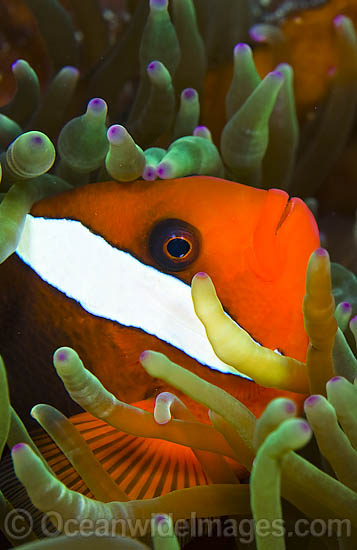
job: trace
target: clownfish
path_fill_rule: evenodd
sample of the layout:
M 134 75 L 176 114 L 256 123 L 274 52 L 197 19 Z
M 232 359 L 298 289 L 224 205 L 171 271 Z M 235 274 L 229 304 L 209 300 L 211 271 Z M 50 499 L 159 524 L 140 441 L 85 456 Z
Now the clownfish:
M 44 400 L 68 414 L 76 412 L 51 365 L 54 350 L 63 346 L 74 347 L 86 365 L 115 396 L 128 403 L 150 400 L 161 391 L 171 390 L 159 380 L 150 378 L 139 363 L 139 355 L 145 348 L 165 353 L 170 359 L 234 395 L 257 415 L 271 399 L 283 392 L 258 386 L 254 381 L 232 373 L 230 368 L 216 357 L 194 312 L 190 294 L 190 281 L 198 271 L 210 274 L 225 310 L 258 344 L 304 361 L 308 343 L 303 324 L 302 305 L 305 289 L 305 274 L 309 256 L 319 245 L 318 229 L 313 216 L 303 201 L 277 189 L 263 190 L 212 177 L 195 176 L 169 180 L 137 181 L 127 184 L 110 181 L 85 185 L 37 203 L 27 217 L 22 237 L 15 254 L 1 266 L 0 275 L 3 291 L 0 296 L 1 319 L 0 336 L 0 351 L 7 367 L 12 404 L 16 410 L 27 413 L 32 406 Z M 83 426 L 87 418 L 87 434 L 105 424 L 97 421 L 91 424 L 86 413 L 77 424 Z M 144 496 L 157 495 L 154 490 Z

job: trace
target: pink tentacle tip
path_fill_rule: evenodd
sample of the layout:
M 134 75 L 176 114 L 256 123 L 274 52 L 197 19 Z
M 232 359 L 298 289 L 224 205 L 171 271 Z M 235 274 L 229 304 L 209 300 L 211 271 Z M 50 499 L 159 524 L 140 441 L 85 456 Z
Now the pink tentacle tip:
M 322 248 L 319 248 L 315 250 L 315 255 L 321 257 L 327 257 L 328 255 L 328 253 L 326 249 Z
M 24 443 L 19 443 L 15 445 L 12 448 L 12 452 L 16 452 L 20 450 L 25 448 L 26 446 L 26 444 Z
M 321 395 L 311 395 L 305 400 L 304 405 L 306 407 L 312 407 L 316 405 L 321 399 Z
M 329 77 L 333 77 L 336 74 L 337 68 L 336 66 L 332 66 L 330 67 L 329 67 L 328 71 L 328 75 Z
M 208 277 L 207 273 L 203 272 L 198 272 L 195 276 L 195 278 L 202 279 L 207 279 Z
M 341 310 L 342 308 L 344 312 L 348 312 L 348 311 L 352 310 L 352 307 L 350 303 L 348 302 L 342 302 L 340 308 L 341 306 Z

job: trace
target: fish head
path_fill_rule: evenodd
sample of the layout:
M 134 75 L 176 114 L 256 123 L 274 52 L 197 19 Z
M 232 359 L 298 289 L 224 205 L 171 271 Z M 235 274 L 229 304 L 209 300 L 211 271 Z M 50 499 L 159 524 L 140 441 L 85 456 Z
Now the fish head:
M 61 301 L 62 317 L 57 322 L 60 331 L 67 323 L 66 334 L 72 335 L 68 341 L 59 340 L 57 345 L 72 345 L 88 361 L 88 356 L 101 367 L 90 366 L 108 388 L 125 400 L 136 401 L 147 397 L 147 392 L 137 393 L 140 379 L 138 357 L 142 349 L 153 349 L 166 353 L 173 360 L 194 371 L 198 363 L 227 373 L 234 370 L 216 357 L 206 337 L 203 327 L 194 314 L 190 293 L 190 282 L 197 271 L 207 272 L 213 280 L 225 311 L 260 344 L 301 360 L 306 356 L 307 340 L 303 325 L 302 304 L 304 294 L 306 265 L 311 252 L 319 246 L 318 231 L 312 214 L 300 199 L 292 199 L 282 190 L 261 190 L 214 177 L 195 176 L 154 182 L 135 181 L 131 183 L 105 182 L 90 184 L 41 201 L 32 208 L 17 253 L 47 283 L 53 286 Z M 77 318 L 65 305 L 64 297 L 74 300 Z M 115 376 L 119 369 L 126 379 Z M 54 301 L 51 310 L 58 309 Z M 106 347 L 111 359 L 106 359 Z
M 199 271 L 206 271 L 213 280 L 226 312 L 260 344 L 303 361 L 308 341 L 303 326 L 302 305 L 305 289 L 305 274 L 309 256 L 319 245 L 318 229 L 312 214 L 303 201 L 297 198 L 290 199 L 285 191 L 274 189 L 267 191 L 212 177 L 196 176 L 152 182 L 136 181 L 130 184 L 107 182 L 87 186 L 38 203 L 33 209 L 34 215 L 77 220 L 118 249 L 126 251 L 145 264 L 190 284 L 193 275 Z

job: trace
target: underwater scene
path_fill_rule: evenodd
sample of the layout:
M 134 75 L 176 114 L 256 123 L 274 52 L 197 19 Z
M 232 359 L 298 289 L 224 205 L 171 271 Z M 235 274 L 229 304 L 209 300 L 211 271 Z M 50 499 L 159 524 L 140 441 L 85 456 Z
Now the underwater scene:
M 354 550 L 357 544 L 357 0 L 0 0 L 0 549 L 47 550 L 76 549 L 232 550 Z

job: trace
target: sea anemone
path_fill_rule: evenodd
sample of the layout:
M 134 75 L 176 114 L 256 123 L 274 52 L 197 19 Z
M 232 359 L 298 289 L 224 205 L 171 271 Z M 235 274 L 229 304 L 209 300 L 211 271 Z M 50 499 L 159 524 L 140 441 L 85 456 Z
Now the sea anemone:
M 338 2 L 332 7 L 327 24 L 330 42 L 337 45 L 333 73 L 318 98 L 318 117 L 299 103 L 297 115 L 293 87 L 293 68 L 281 56 L 289 40 L 288 21 L 279 27 L 281 14 L 288 15 L 290 2 L 284 2 L 275 13 L 253 1 L 250 8 L 232 0 L 224 11 L 219 1 L 174 0 L 132 1 L 130 23 L 110 51 L 103 14 L 94 0 L 84 12 L 81 0 L 68 2 L 75 21 L 57 0 L 26 1 L 35 18 L 54 74 L 42 98 L 38 76 L 26 60 L 18 60 L 12 66 L 18 89 L 10 102 L 1 108 L 0 135 L 3 199 L 0 206 L 0 258 L 3 263 L 16 249 L 27 214 L 36 201 L 74 187 L 112 178 L 125 185 L 140 177 L 146 180 L 164 179 L 195 174 L 215 175 L 267 189 L 275 186 L 307 199 L 317 194 L 346 149 L 355 149 L 354 125 L 357 81 L 357 49 L 353 7 Z M 355 426 L 350 411 L 354 411 L 356 360 L 343 334 L 352 308 L 340 305 L 336 315 L 341 328 L 337 330 L 331 293 L 328 255 L 320 250 L 313 255 L 308 268 L 304 316 L 310 343 L 305 364 L 263 348 L 253 355 L 248 335 L 225 317 L 209 277 L 197 275 L 192 288 L 195 309 L 218 356 L 263 385 L 313 394 L 306 402 L 306 414 L 321 451 L 336 473 L 337 480 L 293 452 L 305 444 L 312 433 L 304 421 L 292 419 L 296 406 L 285 400 L 271 403 L 259 421 L 233 397 L 153 352 L 145 352 L 141 362 L 150 374 L 163 379 L 209 408 L 214 428 L 188 419 L 189 413 L 173 395 L 158 397 L 154 416 L 119 402 L 86 370 L 73 350 L 59 350 L 54 363 L 71 396 L 89 412 L 122 430 L 148 437 L 162 437 L 196 449 L 206 471 L 214 464 L 215 484 L 176 491 L 154 499 L 130 501 L 100 467 L 92 474 L 95 459 L 69 422 L 57 411 L 40 404 L 33 412 L 74 463 L 97 501 L 66 489 L 51 473 L 43 460 L 24 443 L 32 444 L 9 401 L 3 368 L 2 379 L 1 443 L 12 445 L 16 473 L 41 511 L 56 511 L 68 519 L 100 518 L 147 519 L 154 513 L 172 513 L 175 519 L 186 519 L 194 508 L 201 517 L 250 514 L 248 485 L 228 482 L 230 470 L 216 453 L 236 459 L 250 471 L 257 448 L 252 474 L 252 511 L 256 521 L 280 519 L 280 472 L 283 496 L 309 517 L 348 519 L 355 530 Z M 235 44 L 232 81 L 225 102 L 226 122 L 210 113 L 210 106 L 222 92 L 208 84 L 220 77 L 226 62 Z M 283 548 L 283 537 L 261 537 L 257 531 L 258 548 Z M 262 80 L 259 53 L 268 51 L 274 63 Z M 269 45 L 253 57 L 247 30 L 253 23 L 252 39 Z M 50 426 L 59 426 L 75 440 L 74 447 L 51 431 Z M 321 427 L 326 420 L 334 429 L 329 441 Z M 351 273 L 342 272 L 343 301 Z M 51 546 L 85 544 L 58 538 Z M 156 519 L 153 527 L 155 548 L 163 544 L 156 535 Z M 118 411 L 125 412 L 120 426 L 113 419 Z M 80 58 L 85 70 L 81 76 L 75 67 Z M 235 30 L 236 16 L 240 16 L 241 26 Z M 261 476 L 265 468 L 270 472 L 268 480 Z M 4 518 L 10 505 L 3 501 Z M 354 334 L 356 322 L 352 320 L 349 327 Z M 164 427 L 157 423 L 158 419 L 168 421 Z M 171 413 L 185 418 L 170 419 Z M 55 160 L 55 139 L 59 158 Z
M 306 328 L 310 341 L 308 359 L 303 374 L 313 391 L 326 388 L 328 401 L 323 395 L 313 394 L 305 400 L 306 421 L 295 417 L 297 413 L 296 405 L 289 399 L 279 398 L 271 402 L 259 420 L 245 407 L 225 391 L 206 382 L 158 353 L 147 351 L 141 355 L 142 366 L 153 376 L 169 380 L 172 385 L 192 396 L 209 409 L 212 427 L 195 422 L 174 398 L 157 397 L 154 415 L 120 402 L 84 367 L 76 353 L 68 348 L 61 348 L 54 354 L 54 365 L 71 396 L 86 410 L 114 427 L 137 435 L 143 432 L 149 437 L 162 437 L 200 450 L 203 468 L 213 464 L 216 478 L 215 484 L 175 491 L 154 499 L 128 500 L 127 496 L 98 465 L 95 458 L 73 426 L 54 408 L 44 405 L 36 406 L 32 414 L 48 431 L 85 480 L 94 495 L 101 495 L 100 502 L 70 490 L 53 475 L 31 444 L 15 443 L 12 453 L 16 474 L 24 485 L 33 503 L 56 523 L 60 532 L 71 520 L 76 527 L 85 520 L 98 527 L 105 520 L 111 525 L 115 520 L 116 535 L 126 534 L 133 523 L 152 519 L 153 514 L 170 514 L 174 523 L 190 518 L 193 508 L 197 518 L 227 515 L 248 516 L 251 508 L 255 522 L 257 548 L 263 550 L 271 548 L 285 548 L 284 537 L 286 526 L 282 521 L 280 493 L 302 513 L 294 535 L 300 536 L 302 525 L 313 533 L 314 520 L 310 523 L 305 518 L 317 519 L 330 529 L 322 535 L 353 541 L 356 524 L 356 454 L 355 450 L 356 426 L 355 419 L 356 387 L 343 376 L 331 376 L 332 347 L 337 326 L 333 313 L 328 253 L 320 249 L 311 256 L 307 276 L 307 291 L 304 308 Z M 201 276 L 193 284 L 193 294 L 196 308 L 204 320 L 208 335 L 219 354 L 229 353 L 234 365 L 251 373 L 252 361 L 241 344 L 249 336 L 233 326 L 227 328 L 210 280 Z M 329 465 L 326 472 L 294 452 L 309 441 L 313 430 L 320 452 Z M 250 486 L 229 481 L 229 467 L 222 456 L 234 457 L 252 471 Z M 24 437 L 24 428 L 16 432 L 10 424 L 9 402 L 3 408 L 6 421 L 8 443 Z M 262 348 L 259 365 L 269 365 L 270 351 Z M 218 331 L 211 331 L 210 324 L 214 318 Z M 281 386 L 286 387 L 286 376 L 282 375 Z M 283 372 L 285 363 L 290 358 L 281 358 Z M 212 464 L 211 452 L 218 458 Z M 326 421 L 330 427 L 329 432 L 325 431 Z
M 60 177 L 74 186 L 110 176 L 121 181 L 129 181 L 141 175 L 149 179 L 175 177 L 193 174 L 224 175 L 238 181 L 267 188 L 278 186 L 302 197 L 312 197 L 326 179 L 349 140 L 353 129 L 357 69 L 355 35 L 352 20 L 339 14 L 332 23 L 333 9 L 355 13 L 346 6 L 337 6 L 329 11 L 330 36 L 333 27 L 337 45 L 336 64 L 324 108 L 320 108 L 300 131 L 294 101 L 292 68 L 286 63 L 280 64 L 262 80 L 254 63 L 250 46 L 240 42 L 234 49 L 233 76 L 226 100 L 226 122 L 215 141 L 220 141 L 220 154 L 210 140 L 209 130 L 197 126 L 202 101 L 204 123 L 215 125 L 215 115 L 204 106 L 212 94 L 204 80 L 207 62 L 212 73 L 214 35 L 208 33 L 205 7 L 199 1 L 194 5 L 191 0 L 166 2 L 139 2 L 127 31 L 99 63 L 98 58 L 109 45 L 103 38 L 103 14 L 93 5 L 86 15 L 75 1 L 72 6 L 75 23 L 81 27 L 82 43 L 76 41 L 74 24 L 63 7 L 54 0 L 48 0 L 41 15 L 36 2 L 27 2 L 36 18 L 56 74 L 42 100 L 36 72 L 24 61 L 17 61 L 12 67 L 17 83 L 17 91 L 10 103 L 1 108 L 1 145 L 4 149 L 24 131 L 42 131 L 53 139 L 57 137 L 59 158 L 50 178 L 57 183 Z M 24 156 L 24 142 L 20 152 L 8 152 L 3 159 L 3 189 L 14 181 L 32 179 L 49 170 L 54 161 L 49 142 L 41 147 L 27 139 L 27 160 Z M 69 104 L 82 105 L 94 94 L 103 97 L 109 107 L 110 120 L 122 119 L 127 130 L 115 125 L 108 129 L 108 142 L 105 136 L 107 108 L 102 99 L 92 99 L 88 104 L 86 114 L 71 120 L 60 130 Z M 254 39 L 274 45 L 283 31 L 271 23 L 272 15 L 265 13 L 270 22 L 253 27 L 250 33 Z M 117 107 L 117 99 L 126 80 L 132 84 L 139 70 L 140 79 L 134 103 Z M 79 53 L 92 57 L 93 68 L 81 76 L 76 68 L 63 65 L 78 60 Z M 244 11 L 240 3 L 233 10 L 251 24 L 265 11 L 260 6 Z M 221 46 L 223 59 L 227 59 L 227 45 L 247 36 L 247 28 L 237 29 L 234 38 L 227 32 Z M 212 1 L 210 8 L 218 11 L 220 24 L 232 29 L 227 15 Z M 45 23 L 57 17 L 61 22 L 54 37 Z M 42 155 L 40 166 L 30 167 L 28 161 L 36 152 Z M 131 168 L 122 172 L 115 170 L 124 155 Z M 113 86 L 113 74 L 120 75 Z M 141 34 L 141 42 L 133 39 Z M 89 32 L 96 26 L 97 33 Z M 123 67 L 122 58 L 128 59 Z M 29 167 L 23 172 L 24 163 Z

